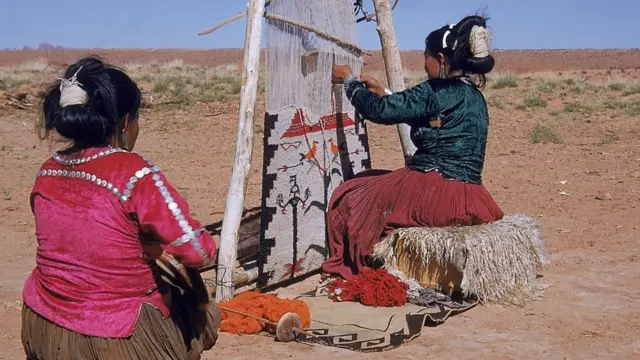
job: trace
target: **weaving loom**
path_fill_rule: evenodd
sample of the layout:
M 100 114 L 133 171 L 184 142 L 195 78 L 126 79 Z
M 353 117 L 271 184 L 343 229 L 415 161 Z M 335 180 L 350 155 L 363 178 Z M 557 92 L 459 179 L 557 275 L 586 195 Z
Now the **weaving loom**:
M 276 17 L 281 16 L 306 25 L 329 35 L 323 37 L 299 27 L 266 16 L 266 114 L 265 119 L 262 206 L 261 245 L 259 260 L 259 286 L 267 286 L 294 279 L 319 269 L 328 254 L 325 212 L 333 190 L 342 182 L 370 166 L 367 136 L 364 124 L 357 122 L 353 108 L 345 97 L 340 86 L 334 87 L 331 83 L 331 69 L 333 64 L 348 64 L 359 74 L 362 62 L 362 53 L 348 44 L 358 43 L 351 0 L 325 0 L 321 1 L 271 1 L 266 13 Z M 342 42 L 331 41 L 327 38 L 339 38 Z
M 334 64 L 349 64 L 356 74 L 360 73 L 363 52 L 356 43 L 355 21 L 377 21 L 389 84 L 396 92 L 404 89 L 400 57 L 395 42 L 391 13 L 399 1 L 374 0 L 375 17 L 363 10 L 363 1 L 356 1 L 355 20 L 351 0 L 270 0 L 251 0 L 249 9 L 200 34 L 207 34 L 244 15 L 248 16 L 244 74 L 248 85 L 243 85 L 236 157 L 229 194 L 224 222 L 220 223 L 223 242 L 219 258 L 216 300 L 231 299 L 230 283 L 239 291 L 281 285 L 319 270 L 328 253 L 326 229 L 326 212 L 331 195 L 339 184 L 370 167 L 367 132 L 342 92 L 342 87 L 331 85 L 331 69 Z M 279 291 L 279 298 L 303 300 L 308 310 L 310 324 L 297 340 L 365 352 L 383 351 L 397 347 L 419 336 L 424 326 L 441 324 L 450 316 L 466 311 L 479 303 L 522 304 L 539 296 L 544 285 L 538 281 L 538 273 L 548 266 L 548 256 L 535 219 L 527 216 L 508 216 L 501 220 L 478 226 L 431 228 L 400 228 L 374 247 L 373 259 L 384 266 L 382 272 L 405 284 L 407 304 L 393 307 L 370 307 L 358 303 L 352 298 L 342 302 L 336 310 L 335 295 L 354 286 L 331 287 L 331 279 L 325 279 L 316 290 L 300 295 L 297 289 Z M 242 211 L 242 195 L 248 174 L 253 140 L 252 123 L 259 62 L 261 26 L 266 26 L 266 112 L 265 116 L 262 202 L 260 210 Z M 398 128 L 405 157 L 413 153 L 408 132 Z M 367 279 L 367 290 L 386 288 L 389 278 Z M 225 245 L 224 223 L 238 221 L 227 229 Z M 227 270 L 234 266 L 234 278 Z

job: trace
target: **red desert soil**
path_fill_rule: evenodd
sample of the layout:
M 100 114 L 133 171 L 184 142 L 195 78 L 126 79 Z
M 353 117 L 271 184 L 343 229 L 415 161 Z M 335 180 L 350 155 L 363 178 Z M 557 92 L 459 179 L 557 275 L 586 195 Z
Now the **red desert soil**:
M 539 217 L 553 264 L 544 275 L 549 287 L 542 298 L 523 307 L 483 306 L 454 317 L 438 328 L 426 328 L 422 336 L 398 349 L 378 354 L 360 354 L 328 347 L 277 343 L 266 337 L 221 335 L 218 344 L 203 358 L 248 359 L 278 359 L 282 358 L 413 359 L 444 356 L 456 359 L 551 359 L 640 358 L 640 234 L 639 230 L 640 202 L 640 120 L 637 113 L 604 104 L 612 101 L 639 102 L 638 94 L 624 95 L 605 86 L 597 92 L 583 94 L 561 91 L 541 95 L 548 103 L 548 107 L 523 108 L 517 105 L 537 88 L 535 80 L 521 77 L 518 88 L 497 90 L 488 88 L 492 123 L 483 182 L 507 214 L 524 213 Z M 221 220 L 234 154 L 238 104 L 230 103 L 197 104 L 184 108 L 158 107 L 144 110 L 140 121 L 141 135 L 136 149 L 157 162 L 188 200 L 196 217 L 206 224 Z M 9 109 L 0 110 L 0 191 L 0 243 L 4 251 L 0 280 L 0 359 L 24 359 L 20 341 L 21 289 L 34 264 L 36 244 L 28 198 L 36 171 L 52 150 L 34 136 L 33 124 L 38 112 Z M 639 82 L 640 51 L 584 51 L 534 51 L 498 52 L 498 70 L 519 73 L 564 72 L 565 76 L 605 80 L 609 76 Z M 209 67 L 239 60 L 239 50 L 192 51 L 186 50 L 79 50 L 47 53 L 53 63 L 63 64 L 87 53 L 98 53 L 117 63 L 175 60 Z M 402 160 L 395 128 L 370 125 L 371 154 L 375 168 L 399 168 Z M 259 206 L 262 150 L 260 141 L 256 143 L 247 195 L 248 206 Z M 0 68 L 46 56 L 45 52 L 29 51 L 21 52 L 0 52 Z M 561 136 L 561 143 L 531 143 L 531 131 L 542 122 Z M 418 70 L 421 62 L 419 52 L 405 53 L 406 66 Z M 377 53 L 369 61 L 369 69 L 381 69 L 380 57 Z M 314 287 L 314 279 L 295 286 L 301 290 Z M 579 104 L 590 111 L 574 112 L 567 104 Z M 262 122 L 258 119 L 256 140 L 261 139 Z

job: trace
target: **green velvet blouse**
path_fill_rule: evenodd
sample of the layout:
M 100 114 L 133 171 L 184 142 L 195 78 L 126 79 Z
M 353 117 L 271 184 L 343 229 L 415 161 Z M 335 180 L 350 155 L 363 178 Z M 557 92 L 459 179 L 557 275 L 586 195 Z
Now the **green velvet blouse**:
M 447 179 L 452 179 L 475 184 L 482 184 L 481 176 L 484 162 L 489 120 L 487 105 L 482 92 L 466 77 L 428 80 L 410 89 L 382 97 L 368 90 L 362 83 L 350 77 L 344 84 L 347 97 L 362 117 L 375 123 L 388 125 L 404 123 L 411 127 L 411 138 L 418 150 L 413 156 L 409 166 L 414 169 L 422 171 L 438 171 Z M 438 118 L 442 121 L 440 127 L 431 127 L 430 121 Z

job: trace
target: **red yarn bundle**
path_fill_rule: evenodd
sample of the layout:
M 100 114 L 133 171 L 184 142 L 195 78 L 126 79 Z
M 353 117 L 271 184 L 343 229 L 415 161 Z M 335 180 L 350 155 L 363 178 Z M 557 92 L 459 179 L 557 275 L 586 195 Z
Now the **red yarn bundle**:
M 329 295 L 335 302 L 346 301 L 356 301 L 368 306 L 379 307 L 388 307 L 403 306 L 407 301 L 407 295 L 408 285 L 402 282 L 383 269 L 366 269 L 349 282 L 339 278 L 328 286 Z

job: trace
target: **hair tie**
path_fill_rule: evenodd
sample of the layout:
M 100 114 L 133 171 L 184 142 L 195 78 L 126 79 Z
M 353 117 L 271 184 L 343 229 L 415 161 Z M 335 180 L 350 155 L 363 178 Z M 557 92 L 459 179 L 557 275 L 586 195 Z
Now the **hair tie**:
M 451 34 L 452 30 L 455 26 L 455 24 L 450 24 L 444 34 L 442 40 L 442 48 L 445 49 L 447 48 L 447 37 Z M 454 51 L 457 44 L 457 39 L 455 44 L 454 42 L 453 49 Z
M 470 50 L 474 58 L 484 58 L 489 56 L 489 50 L 491 38 L 490 34 L 486 28 L 481 26 L 475 25 L 471 30 L 469 41 Z
M 63 109 L 67 106 L 74 105 L 85 105 L 88 100 L 88 95 L 86 91 L 82 88 L 82 84 L 78 82 L 77 77 L 78 74 L 82 68 L 82 65 L 70 79 L 61 79 L 60 88 L 60 97 L 59 104 Z

